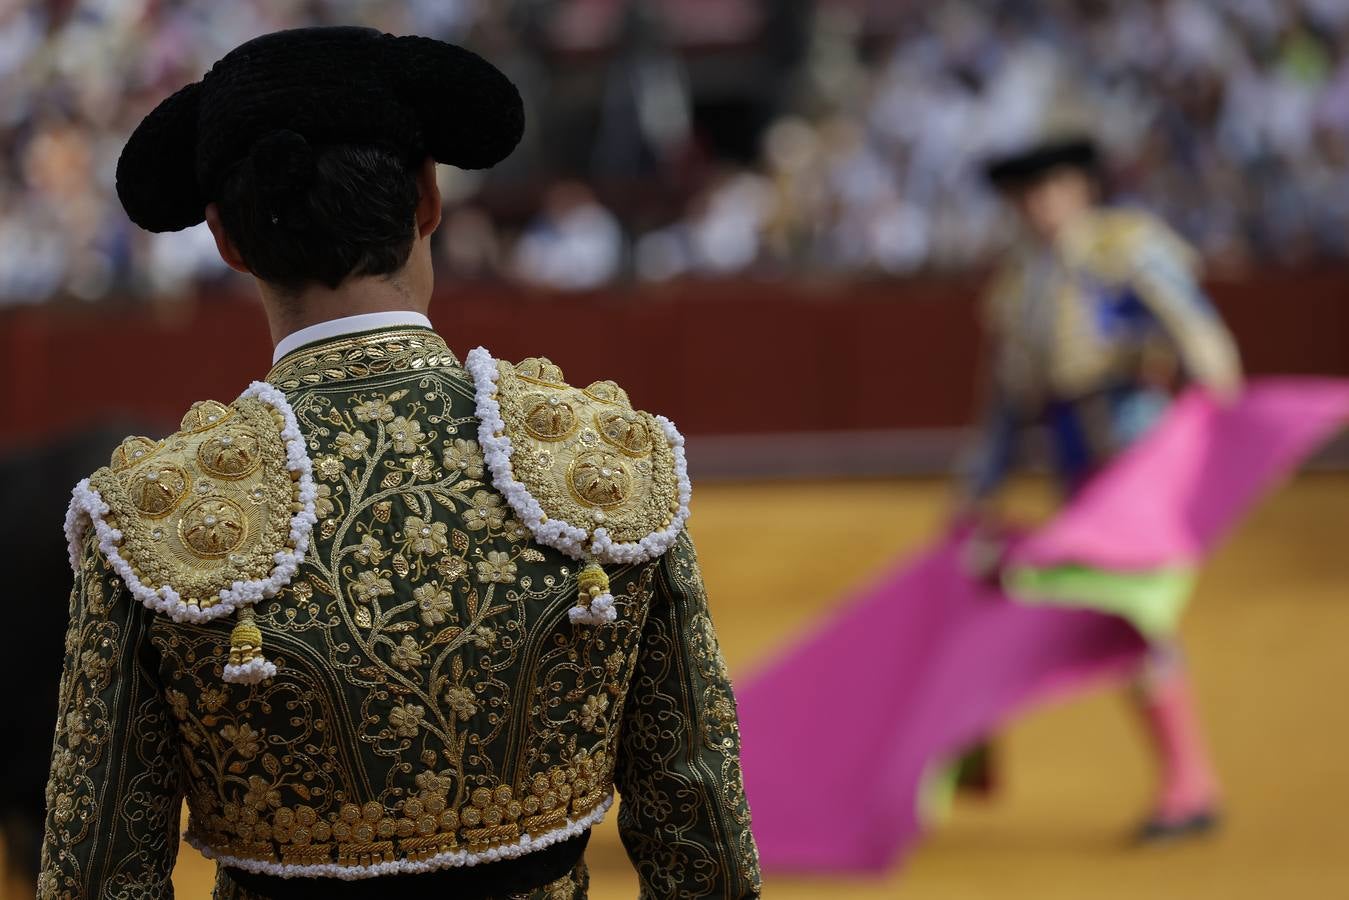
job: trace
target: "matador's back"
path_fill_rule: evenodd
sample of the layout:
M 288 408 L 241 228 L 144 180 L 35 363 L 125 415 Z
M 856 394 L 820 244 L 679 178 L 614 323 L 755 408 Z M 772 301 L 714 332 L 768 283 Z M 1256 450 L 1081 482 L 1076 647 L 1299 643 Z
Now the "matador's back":
M 219 893 L 265 892 L 281 878 L 365 879 L 385 875 L 440 873 L 449 887 L 553 884 L 557 896 L 584 896 L 577 865 L 589 830 L 623 794 L 620 829 L 650 896 L 756 896 L 757 865 L 740 775 L 735 708 L 691 545 L 684 531 L 690 493 L 679 435 L 668 421 L 635 410 L 611 381 L 573 389 L 545 358 L 506 365 L 478 349 L 463 368 L 434 331 L 400 327 L 340 337 L 294 351 L 233 403 L 198 402 L 169 439 L 128 438 L 104 467 L 79 486 L 67 521 L 75 574 L 41 891 L 46 896 L 155 896 L 168 889 L 182 796 L 191 810 L 186 839 L 225 868 Z

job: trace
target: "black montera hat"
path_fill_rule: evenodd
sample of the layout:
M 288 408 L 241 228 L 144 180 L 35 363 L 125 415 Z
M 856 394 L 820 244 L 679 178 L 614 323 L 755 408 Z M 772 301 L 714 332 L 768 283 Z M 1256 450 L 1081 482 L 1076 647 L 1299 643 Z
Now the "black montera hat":
M 1069 137 L 1041 143 L 1033 147 L 1010 154 L 994 157 L 985 163 L 985 173 L 990 182 L 1000 190 L 1010 190 L 1026 186 L 1033 183 L 1052 170 L 1060 168 L 1075 168 L 1096 172 L 1099 162 L 1099 156 L 1095 143 L 1087 137 Z
M 367 144 L 387 147 L 411 161 L 430 158 L 466 169 L 488 168 L 508 156 L 523 134 L 523 105 L 517 90 L 499 70 L 480 57 L 460 47 L 424 37 L 399 37 L 357 27 L 320 27 L 275 32 L 247 42 L 221 58 L 204 77 L 169 96 L 144 119 L 129 138 L 117 165 L 117 193 L 132 222 L 152 232 L 174 231 L 203 222 L 205 206 L 214 199 L 224 178 L 237 163 L 257 153 L 256 164 L 277 168 L 279 174 L 312 170 L 312 144 Z

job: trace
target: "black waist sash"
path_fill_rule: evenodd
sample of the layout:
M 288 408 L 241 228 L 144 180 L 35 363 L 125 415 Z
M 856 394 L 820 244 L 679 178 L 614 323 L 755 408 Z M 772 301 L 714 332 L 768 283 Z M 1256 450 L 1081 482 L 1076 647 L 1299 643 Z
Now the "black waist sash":
M 237 885 L 268 900 L 388 900 L 392 897 L 440 897 L 469 900 L 530 891 L 559 879 L 571 872 L 580 860 L 591 835 L 589 829 L 580 835 L 520 857 L 476 865 L 453 867 L 427 873 L 381 876 L 349 881 L 330 877 L 285 877 L 247 872 L 226 866 L 225 873 Z

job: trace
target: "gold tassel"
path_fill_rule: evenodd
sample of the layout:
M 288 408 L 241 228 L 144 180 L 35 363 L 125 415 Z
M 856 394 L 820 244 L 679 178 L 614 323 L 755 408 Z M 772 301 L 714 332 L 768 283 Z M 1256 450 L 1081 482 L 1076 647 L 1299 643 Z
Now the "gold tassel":
M 602 567 L 595 561 L 591 559 L 578 574 L 578 592 L 577 603 L 569 612 L 569 618 L 574 623 L 596 625 L 614 621 L 617 617 L 609 579 Z
M 277 667 L 266 659 L 262 652 L 262 635 L 251 606 L 244 606 L 237 611 L 237 623 L 231 633 L 231 644 L 228 663 L 225 668 L 223 677 L 226 682 L 253 684 L 274 676 Z

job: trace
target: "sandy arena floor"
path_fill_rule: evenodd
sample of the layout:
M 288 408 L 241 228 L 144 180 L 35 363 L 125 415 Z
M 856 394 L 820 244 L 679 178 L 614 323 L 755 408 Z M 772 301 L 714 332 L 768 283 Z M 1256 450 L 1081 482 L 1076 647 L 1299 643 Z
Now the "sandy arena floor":
M 1341 693 L 1349 678 L 1349 542 L 1349 475 L 1308 475 L 1283 489 L 1250 518 L 1207 568 L 1183 633 L 1227 792 L 1228 826 L 1220 836 L 1200 844 L 1143 850 L 1128 848 L 1124 837 L 1148 805 L 1149 759 L 1124 699 L 1108 691 L 1038 712 L 1013 726 L 1001 743 L 1004 789 L 991 803 L 963 803 L 903 869 L 879 880 L 767 878 L 766 896 L 785 900 L 838 897 L 922 900 L 1065 900 L 1349 898 L 1349 762 L 1349 720 Z M 828 574 L 846 561 L 854 585 L 894 557 L 918 546 L 940 525 L 948 500 L 945 486 L 924 480 L 700 487 L 693 521 L 725 653 L 738 673 L 807 628 L 849 587 Z M 637 889 L 610 821 L 591 843 L 592 898 L 635 898 Z M 175 879 L 179 898 L 208 897 L 212 866 L 184 847 Z M 1038 507 L 1035 487 L 1018 491 L 1017 506 Z

